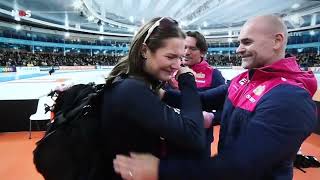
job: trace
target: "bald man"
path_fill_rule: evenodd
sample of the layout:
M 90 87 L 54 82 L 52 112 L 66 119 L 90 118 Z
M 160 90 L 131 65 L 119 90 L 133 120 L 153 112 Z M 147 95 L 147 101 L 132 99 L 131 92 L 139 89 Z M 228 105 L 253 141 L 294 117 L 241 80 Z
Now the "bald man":
M 130 157 L 118 155 L 114 162 L 114 168 L 126 179 L 140 180 L 144 179 L 153 180 L 159 179 L 164 180 L 187 180 L 191 179 L 200 180 L 291 180 L 293 176 L 293 160 L 301 144 L 312 132 L 316 124 L 316 106 L 311 99 L 317 88 L 317 82 L 312 72 L 302 72 L 293 57 L 285 58 L 285 51 L 287 40 L 287 28 L 280 18 L 272 15 L 267 15 L 249 19 L 242 28 L 238 39 L 240 44 L 236 51 L 242 58 L 242 65 L 247 71 L 237 76 L 227 85 L 203 92 L 200 95 L 204 110 L 216 109 L 223 106 L 218 154 L 208 160 L 160 160 L 150 155 L 142 154 L 134 154 Z M 172 103 L 180 98 L 179 94 L 167 91 L 164 97 L 165 102 Z

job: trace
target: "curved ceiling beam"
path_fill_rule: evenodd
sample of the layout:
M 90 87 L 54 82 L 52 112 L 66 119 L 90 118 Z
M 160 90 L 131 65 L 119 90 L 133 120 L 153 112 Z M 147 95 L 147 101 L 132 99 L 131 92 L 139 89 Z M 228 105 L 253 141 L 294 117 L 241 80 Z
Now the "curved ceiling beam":
M 283 20 L 288 22 L 290 21 L 290 17 L 295 14 L 299 14 L 297 15 L 302 16 L 310 15 L 315 13 L 320 12 L 320 5 L 315 7 L 314 7 L 311 9 L 305 10 L 301 12 L 295 13 L 295 12 L 288 14 L 287 15 L 283 17 Z M 227 32 L 229 30 L 236 31 L 240 30 L 241 26 L 239 26 L 237 27 L 218 28 L 211 28 L 201 29 L 209 33 Z M 241 3 L 249 3 L 249 1 L 244 1 Z M 226 6 L 226 4 L 222 4 L 222 8 Z M 245 17 L 245 16 L 241 18 L 247 19 L 249 16 Z M 219 19 L 217 19 L 215 23 L 219 22 Z M 212 9 L 213 14 L 214 12 L 214 10 L 216 9 Z M 224 16 L 220 17 L 222 18 L 226 17 Z M 187 29 L 190 30 L 195 30 L 193 29 Z M 200 18 L 199 20 L 201 20 Z
M 301 27 L 303 28 L 301 28 L 290 29 L 289 28 L 288 33 L 293 32 L 303 31 L 310 30 L 318 28 L 320 28 L 320 24 L 312 26 Z M 226 38 L 236 38 L 239 36 L 237 35 L 225 36 L 221 35 L 223 36 L 205 36 L 205 38 L 210 39 Z M 238 30 L 240 31 L 240 27 Z
M 186 26 L 187 24 L 187 26 L 193 23 L 198 21 L 200 19 L 207 16 L 209 14 L 213 12 L 217 9 L 221 2 L 221 0 L 210 1 L 210 0 L 205 2 L 201 5 L 204 7 L 208 6 L 207 7 L 207 10 L 205 10 L 202 12 L 198 12 L 198 15 L 197 13 L 196 15 L 197 11 L 201 11 L 197 9 L 202 7 L 200 6 L 193 12 L 189 14 L 189 17 L 188 16 L 184 18 L 188 18 L 187 19 L 192 16 L 194 16 L 195 17 L 190 19 L 192 20 L 187 20 Z M 229 2 L 230 4 L 230 1 Z
M 311 9 L 305 10 L 301 12 L 295 12 L 288 14 L 285 16 L 284 17 L 285 20 L 288 20 L 286 19 L 292 16 L 292 15 L 297 14 L 301 17 L 307 15 L 313 14 L 315 13 L 319 13 L 320 11 L 320 5 L 315 7 L 314 7 Z
M 103 17 L 96 12 L 89 4 L 88 2 L 87 4 L 87 0 L 82 0 L 83 3 L 86 9 L 95 17 L 105 22 L 106 23 L 114 25 L 121 27 L 126 27 L 124 28 L 133 29 L 131 28 L 136 29 L 137 27 L 137 26 L 125 24 L 125 23 L 116 22 L 116 21 L 109 19 L 105 17 Z
M 194 11 L 205 3 L 206 3 L 207 0 L 202 0 L 198 1 L 192 0 L 191 3 L 189 3 L 178 11 L 174 16 L 175 18 L 176 16 L 176 20 L 181 21 L 186 17 L 193 13 L 194 13 Z
M 177 14 L 179 12 L 181 7 L 185 7 L 189 4 L 190 4 L 188 0 L 187 1 L 185 0 L 180 0 L 178 1 L 170 1 L 172 4 L 167 10 L 169 14 L 169 16 L 177 20 L 178 20 L 176 16 L 174 15 Z
M 158 14 L 159 12 L 163 11 L 164 7 L 168 4 L 166 3 L 169 3 L 169 0 L 161 0 L 160 2 L 159 0 L 155 7 L 154 14 Z
M 212 8 L 208 11 L 203 14 L 196 19 L 195 18 L 194 23 L 198 22 L 211 15 L 212 14 L 220 14 L 222 15 L 218 17 L 220 18 L 210 19 L 212 24 L 220 25 L 224 25 L 225 27 L 229 28 L 227 24 L 221 23 L 220 19 L 221 20 L 223 20 L 231 17 L 228 15 L 227 14 L 229 13 L 223 13 L 223 9 L 227 9 L 231 7 L 232 5 L 232 9 L 236 9 L 235 10 L 239 9 L 239 7 L 243 6 L 250 5 L 250 1 L 246 0 L 242 0 L 241 2 L 235 3 L 234 0 L 227 0 L 223 2 L 220 2 L 220 4 Z M 238 15 L 234 15 L 234 18 L 241 19 L 239 18 L 244 18 L 239 14 Z
M 142 11 L 146 9 L 146 7 L 148 7 L 151 1 L 152 0 L 144 0 L 140 1 L 139 5 L 138 12 Z
M 80 32 L 83 32 L 95 34 L 106 35 L 116 36 L 125 37 L 133 37 L 133 35 L 131 34 L 118 33 L 104 32 L 93 31 L 91 30 L 81 29 L 70 27 L 68 27 L 68 31 L 69 30 Z M 63 25 L 56 24 L 40 20 L 29 17 L 21 17 L 21 19 L 26 20 L 31 22 L 36 23 L 43 25 L 50 26 L 48 27 L 53 27 L 61 29 L 65 29 L 67 31 L 65 26 Z M 0 8 L 0 13 L 2 13 L 11 16 L 11 12 Z

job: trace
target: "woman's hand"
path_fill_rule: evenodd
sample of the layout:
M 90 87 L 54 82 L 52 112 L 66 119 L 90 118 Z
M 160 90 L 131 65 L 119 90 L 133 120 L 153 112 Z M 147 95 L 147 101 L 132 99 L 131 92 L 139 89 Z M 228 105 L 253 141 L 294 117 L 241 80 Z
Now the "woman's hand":
M 194 77 L 196 73 L 190 68 L 186 66 L 182 67 L 177 71 L 175 78 L 178 79 L 179 75 L 186 73 L 189 73 L 193 74 Z
M 158 170 L 159 162 L 160 160 L 154 156 L 150 154 L 140 154 L 132 153 L 131 152 L 130 157 L 122 155 L 117 155 L 113 162 L 114 169 L 116 173 L 120 174 L 123 179 L 128 180 L 157 180 L 158 178 Z

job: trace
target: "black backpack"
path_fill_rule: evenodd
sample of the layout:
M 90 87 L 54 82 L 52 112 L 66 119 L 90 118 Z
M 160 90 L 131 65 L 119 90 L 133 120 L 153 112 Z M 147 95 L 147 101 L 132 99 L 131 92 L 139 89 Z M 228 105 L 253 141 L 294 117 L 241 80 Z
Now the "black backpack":
M 295 167 L 305 173 L 307 172 L 302 168 L 320 168 L 320 162 L 313 156 L 304 155 L 300 154 L 296 154 L 296 157 L 294 161 L 294 167 Z
M 104 91 L 104 85 L 96 85 L 92 83 L 84 84 L 75 85 L 64 91 L 55 91 L 49 94 L 51 96 L 57 96 L 54 107 L 51 108 L 55 115 L 53 120 L 49 125 L 44 137 L 36 143 L 36 147 L 33 153 L 34 155 L 34 163 L 38 172 L 42 174 L 46 180 L 77 180 L 100 179 L 102 171 L 103 164 L 101 156 L 101 136 L 99 135 L 100 131 L 100 112 L 102 101 L 102 95 Z

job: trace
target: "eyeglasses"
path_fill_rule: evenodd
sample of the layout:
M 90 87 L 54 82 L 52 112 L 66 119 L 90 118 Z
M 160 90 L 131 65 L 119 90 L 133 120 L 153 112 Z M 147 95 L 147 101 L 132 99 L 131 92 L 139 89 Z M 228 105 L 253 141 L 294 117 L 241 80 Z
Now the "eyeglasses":
M 178 25 L 178 22 L 168 17 L 163 17 L 161 18 L 154 23 L 149 29 L 147 34 L 143 42 L 143 43 L 147 43 L 146 42 L 150 36 L 153 32 L 156 27 L 160 26 L 160 23 L 166 22 L 170 22 L 163 25 L 170 26 L 167 24 L 171 24 L 171 25 L 173 24 Z M 162 20 L 166 20 L 167 21 L 162 21 Z

